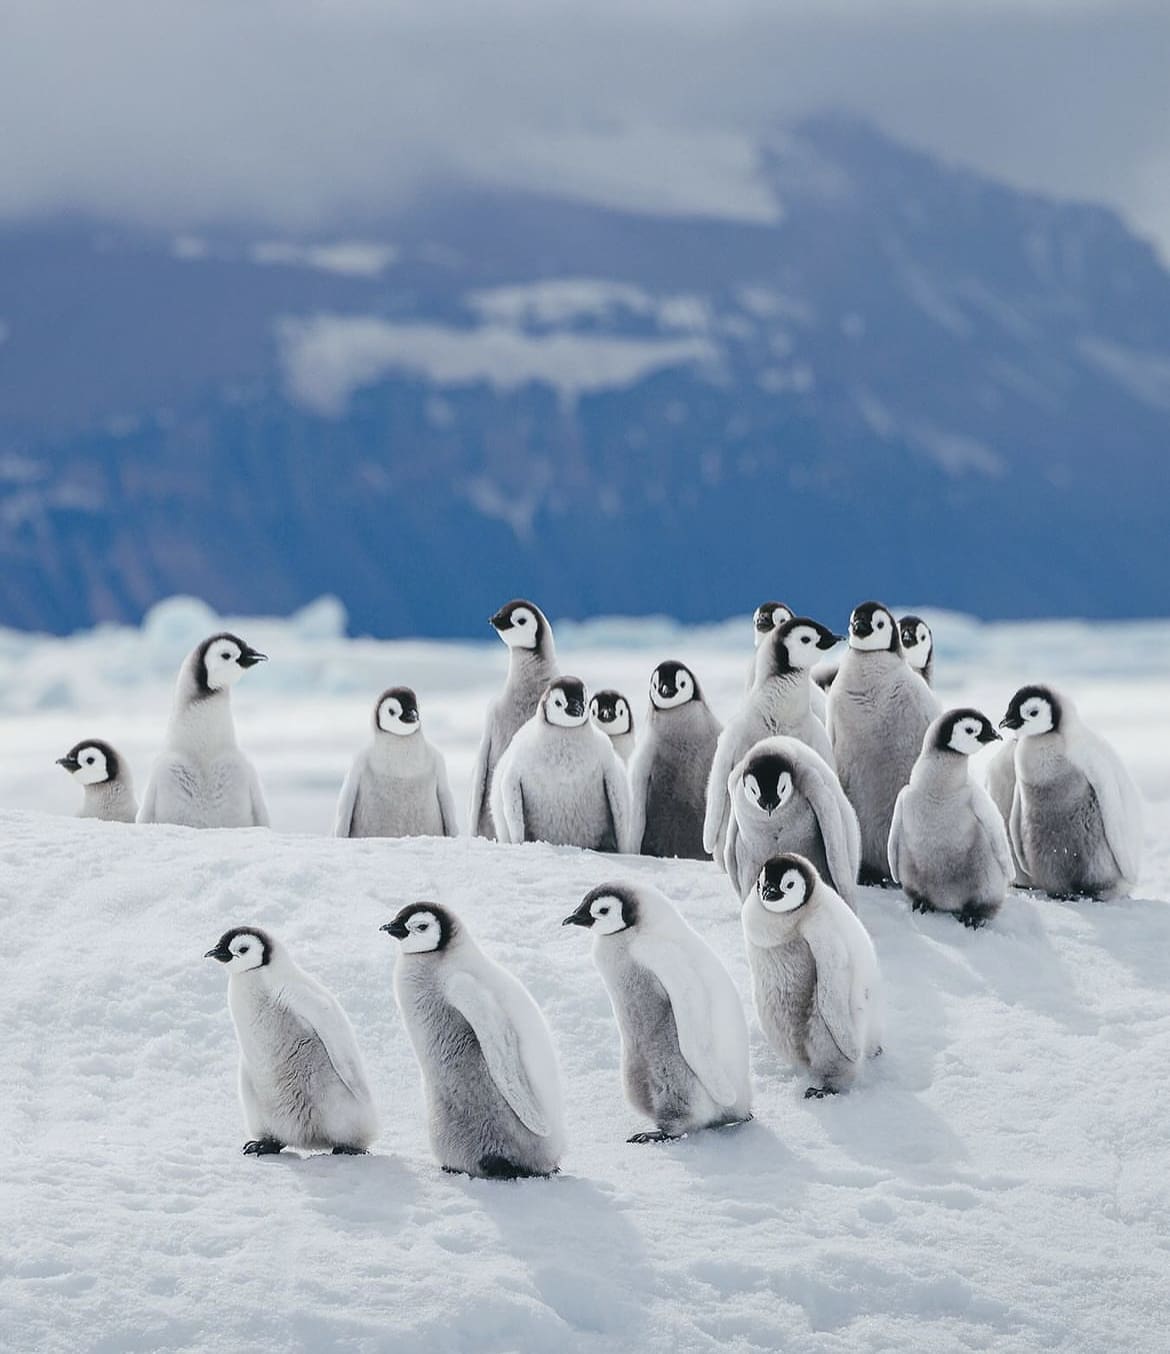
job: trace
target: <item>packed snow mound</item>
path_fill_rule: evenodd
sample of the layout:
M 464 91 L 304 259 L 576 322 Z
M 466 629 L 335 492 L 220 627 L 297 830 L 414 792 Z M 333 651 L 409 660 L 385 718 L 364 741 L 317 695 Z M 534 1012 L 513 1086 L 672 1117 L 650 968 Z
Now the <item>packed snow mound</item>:
M 851 1095 L 805 1102 L 805 1080 L 779 1063 L 751 1018 L 756 1121 L 661 1147 L 629 1147 L 624 1137 L 644 1125 L 621 1097 L 618 1033 L 584 933 L 559 923 L 591 886 L 619 877 L 661 886 L 727 964 L 749 1009 L 749 981 L 735 902 L 713 864 L 606 857 L 564 848 L 451 841 L 355 842 L 269 833 L 142 828 L 11 812 L 1 814 L 5 907 L 0 1009 L 14 1063 L 5 1077 L 4 1124 L 12 1158 L 0 1184 L 2 1345 L 20 1351 L 434 1350 L 453 1351 L 788 1351 L 1147 1350 L 1162 1346 L 1170 1285 L 1164 1221 L 1170 1201 L 1165 1052 L 1170 1034 L 1170 907 L 1147 899 L 1077 906 L 1014 895 L 989 928 L 973 934 L 944 916 L 914 917 L 898 893 L 862 890 L 861 915 L 874 937 L 886 984 L 885 1055 L 868 1066 Z M 429 1154 L 418 1070 L 391 993 L 395 944 L 377 930 L 405 901 L 437 897 L 455 909 L 489 952 L 527 985 L 547 1016 L 563 1068 L 570 1141 L 558 1179 L 504 1184 L 442 1175 Z M 383 1135 L 370 1156 L 247 1158 L 235 1087 L 236 1050 L 221 967 L 201 957 L 229 925 L 268 927 L 338 997 L 354 1023 L 383 1120 Z M 1163 846 L 1152 867 L 1164 893 L 1170 856 Z

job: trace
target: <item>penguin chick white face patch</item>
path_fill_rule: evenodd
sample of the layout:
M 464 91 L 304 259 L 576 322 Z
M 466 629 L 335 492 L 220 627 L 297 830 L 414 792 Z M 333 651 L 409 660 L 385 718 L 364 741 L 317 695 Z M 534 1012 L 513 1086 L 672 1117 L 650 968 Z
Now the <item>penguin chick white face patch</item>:
M 401 698 L 388 695 L 380 702 L 377 713 L 377 724 L 381 731 L 404 737 L 417 733 L 421 728 L 417 708 Z
M 589 909 L 593 920 L 591 929 L 597 934 L 606 935 L 614 934 L 626 928 L 621 900 L 612 895 L 603 895 L 594 899 Z
M 660 710 L 666 710 L 678 707 L 690 701 L 694 695 L 694 680 L 685 668 L 679 667 L 671 679 L 660 669 L 655 670 L 650 682 L 650 698 L 653 705 Z
M 555 684 L 549 691 L 545 703 L 546 722 L 557 727 L 572 728 L 581 727 L 586 721 L 588 714 L 583 698 L 583 689 L 579 698 L 574 691 Z
M 795 867 L 788 868 L 778 876 L 770 874 L 767 865 L 759 877 L 757 886 L 761 903 L 766 910 L 779 914 L 790 912 L 798 908 L 807 900 L 807 884 L 803 873 Z
M 215 948 L 207 952 L 204 958 L 214 958 L 225 966 L 230 973 L 241 973 L 260 968 L 268 962 L 270 955 L 270 943 L 262 934 L 243 928 L 237 928 L 224 934 Z
M 538 643 L 539 627 L 536 615 L 528 607 L 518 606 L 511 611 L 508 626 L 498 631 L 503 642 L 510 648 L 536 649 Z
M 77 769 L 72 773 L 75 779 L 84 785 L 93 785 L 102 783 L 109 779 L 109 772 L 106 758 L 102 750 L 91 745 L 87 745 L 78 749 L 73 755 L 77 762 Z
M 822 649 L 821 644 L 822 634 L 808 625 L 799 625 L 792 629 L 786 636 L 784 641 L 790 665 L 794 668 L 808 668 L 820 661 Z
M 882 608 L 876 606 L 868 614 L 861 608 L 856 609 L 851 618 L 849 641 L 850 647 L 862 651 L 887 651 L 894 647 L 895 623 L 889 612 Z
M 405 923 L 407 935 L 401 941 L 401 948 L 403 953 L 424 953 L 433 951 L 439 948 L 442 938 L 442 929 L 438 919 L 434 913 L 424 910 L 414 912 Z
M 1053 711 L 1050 702 L 1039 696 L 1032 696 L 1021 704 L 1019 712 L 1021 724 L 1018 730 L 1018 736 L 1033 736 L 1050 732 L 1054 727 Z
M 246 669 L 240 664 L 241 650 L 233 640 L 221 639 L 212 643 L 205 653 L 203 661 L 206 675 L 207 686 L 212 692 L 229 688 L 239 681 Z
M 948 743 L 949 749 L 969 757 L 980 751 L 989 740 L 985 731 L 990 727 L 984 722 L 969 716 L 957 720 L 952 729 Z

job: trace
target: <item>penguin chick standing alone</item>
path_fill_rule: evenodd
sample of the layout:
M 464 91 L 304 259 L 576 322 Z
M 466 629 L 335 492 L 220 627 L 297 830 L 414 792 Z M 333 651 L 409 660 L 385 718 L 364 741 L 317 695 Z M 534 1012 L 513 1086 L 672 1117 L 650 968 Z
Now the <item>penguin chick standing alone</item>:
M 756 686 L 750 691 L 736 716 L 727 724 L 720 735 L 708 782 L 703 838 L 704 849 L 722 865 L 730 812 L 728 781 L 734 767 L 759 740 L 776 735 L 795 737 L 809 745 L 833 768 L 834 756 L 826 729 L 811 711 L 810 671 L 819 654 L 833 648 L 841 639 L 819 623 L 803 616 L 783 623 L 767 640 L 761 650 L 767 657 Z
M 102 740 L 90 739 L 77 744 L 57 762 L 84 787 L 84 798 L 79 817 L 125 822 L 135 822 L 138 810 L 129 768 L 112 746 Z
M 454 803 L 449 789 L 445 761 L 422 734 L 416 695 L 409 687 L 395 687 L 383 692 L 374 708 L 374 742 L 356 758 L 341 790 L 333 835 L 337 837 L 359 837 L 456 836 L 457 832 Z
M 1015 787 L 1009 832 L 1015 856 L 1029 884 L 1055 897 L 1109 898 L 1127 895 L 1138 879 L 1142 844 L 1141 795 L 1114 750 L 1082 723 L 1071 701 L 1048 686 L 1023 686 L 1013 697 L 1001 726 L 1016 730 L 1015 759 Z
M 563 922 L 593 930 L 593 956 L 608 991 L 621 1034 L 623 1079 L 628 1102 L 655 1122 L 658 1131 L 636 1133 L 627 1141 L 641 1143 L 674 1139 L 695 1131 L 739 1123 L 752 1117 L 748 1032 L 737 988 L 718 958 L 661 893 L 650 886 L 618 884 L 596 886 Z
M 787 852 L 806 856 L 855 912 L 860 850 L 860 834 L 856 816 L 832 769 L 815 751 L 795 738 L 775 737 L 758 742 L 734 768 L 728 782 L 731 810 L 724 857 L 725 870 L 742 901 L 754 888 L 761 869 L 769 858 Z
M 782 1058 L 811 1073 L 817 1084 L 807 1087 L 804 1098 L 817 1098 L 849 1089 L 866 1057 L 879 1053 L 878 968 L 873 945 L 863 924 L 804 857 L 787 852 L 768 861 L 743 907 L 741 918 L 752 977 L 756 1012 L 766 1037 Z
M 862 839 L 861 883 L 885 883 L 890 877 L 887 847 L 897 793 L 908 783 L 928 726 L 940 712 L 938 701 L 919 675 L 910 669 L 903 659 L 897 625 L 888 609 L 873 601 L 855 607 L 850 620 L 849 645 L 828 695 L 828 724 L 841 785 L 857 813 Z
M 705 702 L 694 674 L 683 664 L 672 660 L 658 664 L 650 679 L 650 705 L 641 739 L 629 768 L 631 807 L 630 850 L 647 856 L 704 859 L 703 830 L 707 781 L 722 727 Z
M 259 928 L 241 927 L 228 930 L 205 956 L 228 967 L 228 1004 L 240 1047 L 239 1092 L 249 1139 L 242 1150 L 251 1156 L 279 1153 L 285 1145 L 308 1150 L 331 1148 L 335 1154 L 362 1154 L 378 1135 L 377 1117 L 352 1027 L 332 993 L 296 965 L 276 938 Z
M 472 776 L 469 829 L 472 835 L 494 839 L 495 831 L 491 809 L 491 791 L 495 769 L 517 731 L 533 716 L 547 687 L 559 675 L 551 626 L 539 608 L 526 600 L 514 600 L 499 610 L 489 621 L 509 650 L 509 670 L 503 691 L 488 709 L 484 731 Z
M 1004 900 L 1013 869 L 1006 831 L 990 796 L 970 777 L 968 758 L 999 738 L 989 719 L 974 709 L 948 710 L 930 725 L 908 785 L 897 796 L 887 852 L 893 878 L 901 885 L 916 911 L 946 911 L 973 929 L 996 915 Z
M 382 929 L 401 942 L 394 975 L 395 994 L 422 1073 L 433 1152 L 443 1170 L 490 1178 L 546 1176 L 557 1172 L 565 1140 L 558 1067 L 548 1027 L 530 994 L 517 980 L 485 955 L 452 912 L 436 904 L 420 902 L 406 907 Z
M 610 852 L 628 850 L 630 813 L 627 777 L 608 738 L 590 723 L 585 701 L 585 688 L 577 677 L 560 677 L 548 687 L 533 718 L 516 734 L 494 774 L 490 805 L 498 839 L 506 844 L 536 841 Z
M 923 619 L 913 615 L 901 617 L 898 623 L 900 639 L 906 663 L 921 676 L 928 686 L 933 686 L 933 637 L 931 629 Z
M 628 764 L 635 747 L 635 737 L 631 710 L 625 697 L 614 689 L 595 692 L 590 702 L 590 716 L 594 726 L 609 737 L 614 749 L 624 764 Z
M 186 659 L 180 671 L 165 749 L 156 762 L 137 820 L 144 823 L 167 823 L 200 828 L 220 828 L 268 826 L 269 816 L 261 786 L 252 764 L 238 748 L 230 704 L 230 689 L 248 669 L 267 658 L 234 635 L 223 632 L 201 642 Z

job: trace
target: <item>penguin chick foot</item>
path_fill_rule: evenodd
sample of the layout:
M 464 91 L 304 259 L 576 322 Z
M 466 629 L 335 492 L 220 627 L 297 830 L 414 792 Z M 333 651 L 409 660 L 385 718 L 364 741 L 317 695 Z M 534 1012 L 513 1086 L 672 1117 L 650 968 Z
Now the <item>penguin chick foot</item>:
M 964 905 L 956 915 L 965 927 L 972 929 L 979 929 L 995 915 L 995 910 L 986 905 L 972 902 Z
M 488 1155 L 481 1157 L 477 1165 L 477 1172 L 481 1178 L 507 1180 L 537 1178 L 545 1178 L 548 1173 L 528 1169 L 498 1155 Z
M 838 1093 L 835 1089 L 827 1087 L 821 1087 L 809 1086 L 804 1093 L 804 1099 L 822 1099 L 828 1097 L 837 1095 Z
M 253 1155 L 260 1156 L 280 1153 L 283 1149 L 284 1144 L 273 1138 L 266 1137 L 259 1139 L 246 1141 L 242 1150 L 245 1155 Z
M 339 1145 L 332 1147 L 332 1155 L 363 1155 L 367 1154 L 366 1149 L 350 1145 Z
M 628 1144 L 635 1144 L 639 1145 L 646 1144 L 681 1140 L 686 1134 L 673 1135 L 660 1130 L 635 1133 L 626 1140 Z

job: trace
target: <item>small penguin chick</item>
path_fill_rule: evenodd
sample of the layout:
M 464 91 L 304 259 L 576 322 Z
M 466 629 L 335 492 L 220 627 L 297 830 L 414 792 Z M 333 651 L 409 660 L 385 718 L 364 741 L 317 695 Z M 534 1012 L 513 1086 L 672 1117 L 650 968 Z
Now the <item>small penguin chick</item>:
M 376 730 L 403 737 L 417 734 L 421 728 L 420 716 L 416 694 L 412 688 L 401 686 L 388 689 L 379 697 L 374 716 Z
M 782 602 L 770 601 L 763 603 L 756 608 L 753 618 L 754 646 L 758 649 L 765 638 L 780 625 L 793 618 L 794 614 L 788 606 Z
M 629 702 L 620 692 L 610 689 L 595 692 L 590 701 L 590 716 L 594 726 L 607 735 L 622 761 L 628 764 L 635 745 L 634 727 Z
M 557 1061 L 547 1024 L 528 991 L 510 974 L 485 955 L 454 913 L 434 902 L 417 902 L 402 909 L 382 930 L 400 942 L 394 977 L 396 998 L 421 1070 L 428 1109 L 431 1146 L 442 1169 L 485 1178 L 510 1179 L 556 1174 L 564 1147 L 565 1135 Z
M 83 805 L 78 816 L 108 821 L 135 822 L 138 810 L 129 768 L 111 745 L 103 740 L 89 739 L 76 744 L 66 755 L 56 761 L 84 788 Z
M 900 631 L 891 612 L 879 602 L 869 601 L 856 606 L 851 614 L 848 638 L 850 648 L 860 652 L 870 652 L 885 651 L 902 655 Z
M 363 1154 L 378 1134 L 377 1116 L 353 1029 L 338 1002 L 324 986 L 297 966 L 277 939 L 259 927 L 242 926 L 229 929 L 204 956 L 222 963 L 228 974 L 228 1003 L 240 1050 L 239 1093 L 249 1139 L 242 1150 L 249 1155 L 269 1155 L 289 1146 L 305 1149 L 330 1149 L 337 1155 Z
M 898 624 L 899 634 L 905 660 L 913 670 L 919 673 L 928 685 L 932 685 L 933 669 L 933 638 L 931 629 L 923 619 L 913 615 L 900 617 Z

